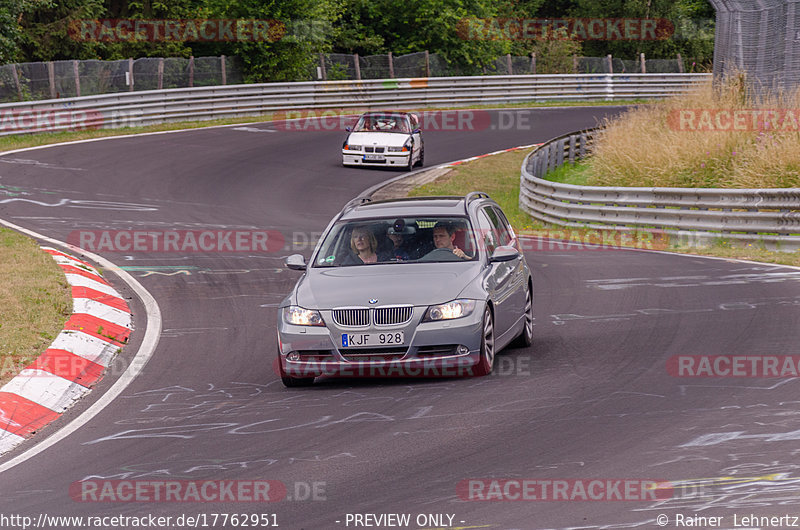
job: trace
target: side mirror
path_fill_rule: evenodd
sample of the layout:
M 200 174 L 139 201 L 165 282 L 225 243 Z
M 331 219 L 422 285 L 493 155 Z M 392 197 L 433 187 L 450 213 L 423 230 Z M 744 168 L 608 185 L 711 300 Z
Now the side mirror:
M 498 246 L 494 251 L 491 256 L 489 262 L 504 262 L 511 261 L 518 258 L 520 255 L 519 251 L 515 248 L 511 246 Z
M 307 266 L 304 257 L 300 254 L 294 254 L 289 256 L 285 260 L 285 265 L 288 269 L 295 270 L 306 270 Z
M 349 126 L 346 126 L 345 129 L 346 132 L 351 132 L 352 130 L 353 129 Z
M 417 128 L 412 131 L 412 134 L 419 134 L 421 131 L 421 129 L 419 128 Z

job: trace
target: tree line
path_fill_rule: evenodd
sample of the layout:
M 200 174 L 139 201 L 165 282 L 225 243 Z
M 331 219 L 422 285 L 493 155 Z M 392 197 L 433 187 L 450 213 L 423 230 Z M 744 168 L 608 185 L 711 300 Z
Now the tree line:
M 673 58 L 679 54 L 707 67 L 713 58 L 713 9 L 707 0 L 0 0 L 0 63 L 87 59 L 111 60 L 128 58 L 232 55 L 241 58 L 248 82 L 281 81 L 299 78 L 319 53 L 402 54 L 427 50 L 438 54 L 465 72 L 477 71 L 503 54 L 526 55 L 533 53 L 546 62 L 549 56 L 571 54 L 636 59 L 641 52 L 649 58 Z M 132 21 L 143 21 L 142 38 L 133 38 Z M 172 27 L 159 26 L 157 21 L 175 21 Z M 230 27 L 230 21 L 250 21 L 245 25 Z M 659 32 L 653 39 L 653 27 Z

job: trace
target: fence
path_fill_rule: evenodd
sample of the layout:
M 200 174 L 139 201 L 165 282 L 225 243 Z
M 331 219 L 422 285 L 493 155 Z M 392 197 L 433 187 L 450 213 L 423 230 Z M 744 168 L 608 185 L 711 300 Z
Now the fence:
M 726 75 L 744 70 L 749 74 L 749 82 L 757 88 L 795 89 L 800 83 L 800 13 L 800 5 L 794 0 L 710 0 L 716 11 L 716 28 L 714 58 L 714 76 Z
M 151 58 L 129 59 L 115 61 L 79 60 L 0 65 L 0 102 L 31 101 L 139 91 L 239 84 L 243 83 L 243 67 L 238 57 Z M 482 69 L 467 71 L 449 64 L 440 55 L 420 52 L 395 57 L 391 54 L 366 56 L 339 54 L 320 55 L 305 76 L 294 81 L 385 79 L 423 77 L 446 77 L 472 75 L 528 75 L 537 73 L 536 57 L 503 56 Z M 573 57 L 572 71 L 562 73 L 667 73 L 683 71 L 683 59 L 646 59 L 642 55 L 636 62 L 608 57 L 603 58 Z
M 423 107 L 565 100 L 586 101 L 660 98 L 684 92 L 693 83 L 710 78 L 707 74 L 605 74 L 601 75 L 542 75 L 466 77 L 252 84 L 123 93 L 11 104 L 0 104 L 0 135 L 91 128 L 115 128 L 181 121 L 260 116 L 271 112 L 304 109 L 342 109 L 361 110 L 377 108 L 418 108 Z
M 541 146 L 526 157 L 521 169 L 520 194 L 520 207 L 535 219 L 558 226 L 631 230 L 657 228 L 695 243 L 708 242 L 722 238 L 777 244 L 785 248 L 800 248 L 800 189 L 736 189 L 609 187 L 579 186 L 552 182 L 542 179 L 548 171 L 586 156 L 591 150 L 597 129 L 558 137 Z
M 682 57 L 678 54 L 675 59 L 646 59 L 643 53 L 635 60 L 625 60 L 609 55 L 605 57 L 572 57 L 570 68 L 562 72 L 540 72 L 535 54 L 528 56 L 516 56 L 508 55 L 499 57 L 488 65 L 468 70 L 447 62 L 442 56 L 425 51 L 398 56 L 391 54 L 360 56 L 356 54 L 319 54 L 312 79 L 325 80 L 351 80 L 417 77 L 443 77 L 477 75 L 527 75 L 541 73 L 581 73 L 585 74 L 598 73 L 684 73 L 684 65 Z
M 128 59 L 115 61 L 81 60 L 10 64 L 0 66 L 0 101 L 25 101 L 64 98 L 114 93 L 172 88 L 210 86 L 243 83 L 242 65 L 236 57 L 222 57 L 154 58 Z

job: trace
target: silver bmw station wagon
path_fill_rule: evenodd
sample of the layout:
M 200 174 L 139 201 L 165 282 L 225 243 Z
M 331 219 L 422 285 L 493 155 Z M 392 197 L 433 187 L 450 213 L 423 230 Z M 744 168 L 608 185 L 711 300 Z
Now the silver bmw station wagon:
M 513 342 L 524 347 L 531 345 L 533 326 L 533 280 L 514 232 L 499 206 L 486 193 L 474 192 L 464 197 L 435 197 L 374 201 L 362 197 L 350 202 L 330 223 L 317 245 L 308 264 L 299 253 L 286 258 L 287 268 L 304 271 L 292 292 L 280 303 L 278 321 L 278 370 L 285 386 L 311 385 L 317 376 L 419 377 L 475 376 L 491 374 L 496 352 Z

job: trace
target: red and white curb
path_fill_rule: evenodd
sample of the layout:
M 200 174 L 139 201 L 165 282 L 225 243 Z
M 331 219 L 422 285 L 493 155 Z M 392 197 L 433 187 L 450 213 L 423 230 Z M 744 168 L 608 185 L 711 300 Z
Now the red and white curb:
M 63 329 L 45 352 L 0 389 L 0 454 L 7 452 L 55 419 L 99 381 L 115 355 L 127 341 L 132 329 L 132 317 L 128 305 L 118 292 L 90 264 L 50 247 L 41 248 L 50 254 L 62 269 L 72 290 L 73 312 Z
M 537 144 L 533 144 L 515 147 L 493 152 L 468 158 L 446 164 L 436 167 L 438 168 L 444 168 L 455 167 L 471 161 L 508 152 L 536 147 L 543 145 L 541 142 Z

